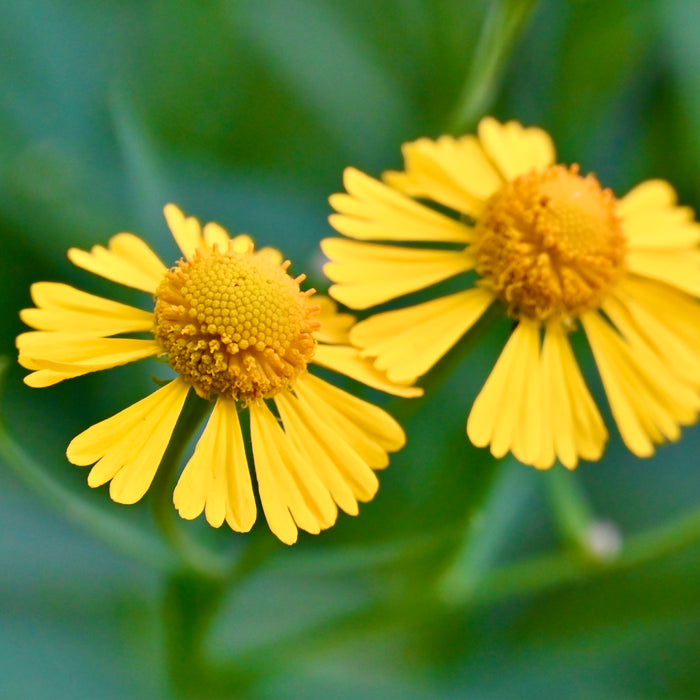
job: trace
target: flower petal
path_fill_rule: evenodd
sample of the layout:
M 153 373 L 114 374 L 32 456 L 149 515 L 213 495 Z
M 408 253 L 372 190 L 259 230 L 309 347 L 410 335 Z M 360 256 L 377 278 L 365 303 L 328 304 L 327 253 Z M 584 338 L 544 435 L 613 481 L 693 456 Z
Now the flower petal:
M 696 391 L 681 383 L 650 349 L 641 344 L 629 345 L 608 322 L 595 312 L 588 312 L 580 318 L 592 349 L 615 420 L 624 442 L 636 456 L 645 457 L 652 455 L 654 451 L 653 443 L 660 443 L 665 440 L 677 440 L 680 435 L 680 426 L 691 424 L 696 421 L 700 401 Z
M 363 358 L 357 348 L 346 346 L 317 345 L 312 362 L 318 365 L 342 374 L 371 387 L 390 394 L 407 398 L 415 397 L 423 395 L 423 388 L 407 386 L 388 380 L 386 373 L 375 368 L 370 360 Z
M 274 398 L 284 425 L 284 429 L 298 449 L 313 466 L 316 473 L 340 508 L 350 515 L 356 515 L 358 511 L 358 504 L 352 488 L 352 480 L 347 478 L 346 471 L 352 475 L 358 464 L 363 471 L 372 471 L 336 431 L 329 429 L 327 424 L 314 413 L 310 414 L 294 395 L 288 392 L 282 392 Z
M 347 168 L 344 173 L 344 184 L 349 194 L 335 194 L 329 198 L 331 205 L 338 213 L 329 217 L 330 224 L 339 232 L 349 237 L 364 240 L 383 240 L 445 242 L 466 244 L 472 240 L 472 232 L 470 227 L 414 201 L 388 186 L 353 168 Z
M 61 333 L 49 331 L 31 331 L 17 337 L 17 346 L 19 350 L 19 363 L 27 369 L 38 370 L 51 370 L 55 373 L 55 381 L 117 366 L 148 357 L 155 356 L 162 352 L 155 340 L 146 340 L 122 338 L 102 338 L 89 334 Z M 31 386 L 36 384 L 27 381 L 28 377 L 24 381 Z
M 67 449 L 67 457 L 71 463 L 82 466 L 97 462 L 88 475 L 89 486 L 97 487 L 111 480 L 110 495 L 115 502 L 127 504 L 134 503 L 144 495 L 151 483 L 165 451 L 190 387 L 182 380 L 178 378 L 136 403 L 113 416 L 92 426 L 73 439 Z
M 507 181 L 534 170 L 541 170 L 555 163 L 555 150 L 551 137 L 542 129 L 535 127 L 524 127 L 515 120 L 502 124 L 490 117 L 486 117 L 478 124 L 478 135 L 485 152 L 498 168 Z
M 358 398 L 319 378 L 307 373 L 298 378 L 293 389 L 301 401 L 309 405 L 316 412 L 323 416 L 324 420 L 335 425 L 338 431 L 365 460 L 373 468 L 382 468 L 388 463 L 385 456 L 377 463 L 369 453 L 376 455 L 377 451 L 369 450 L 365 451 L 364 445 L 371 443 L 381 448 L 384 453 L 398 451 L 405 443 L 405 435 L 400 425 L 387 413 L 377 406 Z
M 686 292 L 697 298 L 700 294 L 700 252 L 696 250 L 669 251 L 665 250 L 648 251 L 642 250 L 628 250 L 625 261 L 630 272 L 652 279 L 661 281 Z
M 675 206 L 676 194 L 672 187 L 664 181 L 656 180 L 642 183 L 621 199 L 618 205 L 618 213 L 622 219 L 630 250 L 662 250 L 685 249 L 696 246 L 700 240 L 700 223 L 694 221 L 694 214 L 692 208 Z
M 435 141 L 425 138 L 404 144 L 402 148 L 405 164 L 405 172 L 390 171 L 384 174 L 384 180 L 392 186 L 414 197 L 427 198 L 474 218 L 478 217 L 483 209 L 484 203 L 503 183 L 502 178 L 487 157 L 476 137 L 468 135 L 456 139 L 450 136 L 442 136 Z
M 412 382 L 432 368 L 476 322 L 492 302 L 494 298 L 492 293 L 482 288 L 475 288 L 402 309 L 377 314 L 357 324 L 350 332 L 351 342 L 362 349 L 362 357 L 376 357 L 374 364 L 378 370 L 386 371 L 388 380 L 404 384 Z
M 220 225 L 214 222 L 208 222 L 203 228 L 202 236 L 205 245 L 208 249 L 212 249 L 216 247 L 219 252 L 223 253 L 227 251 L 231 240 L 227 231 Z
M 65 284 L 45 282 L 39 282 L 31 286 L 32 299 L 38 308 L 25 309 L 20 312 L 20 316 L 24 323 L 34 328 L 44 331 L 60 331 L 70 333 L 93 333 L 100 336 L 114 335 L 127 332 L 152 331 L 154 322 L 153 313 L 84 292 Z
M 179 479 L 173 495 L 174 504 L 182 518 L 195 519 L 205 510 L 207 522 L 214 527 L 220 527 L 225 520 L 237 532 L 249 532 L 256 518 L 256 505 L 235 401 L 219 397 L 212 413 L 192 456 L 186 465 Z
M 556 455 L 561 463 L 569 469 L 576 468 L 579 457 L 591 461 L 598 460 L 602 455 L 608 436 L 603 420 L 588 389 L 570 344 L 559 322 L 550 322 L 546 328 L 541 357 L 544 401 L 543 422 L 551 427 L 550 431 Z M 544 468 L 552 465 L 548 464 L 535 464 Z
M 634 293 L 634 282 L 623 281 L 602 304 L 602 309 L 620 331 L 632 348 L 641 345 L 651 350 L 670 371 L 682 382 L 697 389 L 700 385 L 700 307 L 696 301 L 662 283 L 647 280 L 637 284 L 637 292 L 641 291 L 641 296 L 636 297 L 629 293 L 630 288 Z M 653 298 L 652 305 L 648 306 L 644 303 L 649 297 Z
M 426 287 L 474 268 L 474 261 L 471 255 L 465 251 L 431 250 L 369 244 L 334 238 L 323 240 L 321 244 L 324 254 L 333 261 L 324 265 L 324 272 L 333 281 L 339 283 L 331 286 L 329 292 L 332 297 L 352 308 L 363 309 Z
M 337 509 L 327 489 L 314 471 L 310 461 L 302 455 L 265 404 L 261 402 L 249 404 L 251 420 L 251 438 L 261 501 L 270 528 L 279 539 L 288 544 L 296 541 L 298 527 L 315 535 L 334 524 L 337 514 Z
M 142 239 L 130 233 L 120 233 L 110 238 L 107 249 L 97 244 L 89 252 L 74 248 L 69 249 L 68 258 L 72 263 L 81 268 L 115 282 L 153 294 L 167 270 L 160 259 Z
M 201 225 L 195 217 L 186 217 L 180 209 L 174 204 L 167 204 L 164 208 L 164 215 L 173 237 L 184 256 L 188 260 L 192 260 L 197 250 L 204 252 L 207 248 L 202 235 Z
M 528 377 L 539 374 L 539 324 L 522 318 L 515 328 L 481 391 L 475 401 L 467 422 L 467 434 L 474 445 L 482 447 L 490 444 L 491 453 L 500 459 L 516 444 L 518 448 L 517 458 L 532 464 L 532 455 L 538 451 L 541 436 L 538 432 L 529 438 L 522 435 L 519 443 L 515 436 L 523 432 L 520 427 L 528 404 L 527 389 L 532 388 L 535 392 L 534 403 L 541 403 L 537 382 L 528 387 Z M 541 418 L 542 408 L 535 406 L 537 415 Z
M 321 324 L 321 328 L 314 332 L 314 337 L 318 340 L 324 343 L 341 344 L 348 344 L 349 340 L 349 330 L 355 321 L 355 317 L 351 314 L 347 313 L 341 313 L 337 311 L 337 304 L 327 296 L 323 295 L 315 295 L 313 298 L 314 302 L 321 308 L 317 319 Z

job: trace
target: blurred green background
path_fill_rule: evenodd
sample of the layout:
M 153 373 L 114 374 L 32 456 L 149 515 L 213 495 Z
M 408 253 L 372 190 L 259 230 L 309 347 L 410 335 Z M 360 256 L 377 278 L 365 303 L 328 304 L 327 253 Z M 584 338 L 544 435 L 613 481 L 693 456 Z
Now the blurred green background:
M 467 412 L 509 329 L 504 322 L 418 408 L 393 400 L 387 406 L 404 420 L 410 442 L 382 475 L 378 497 L 319 537 L 304 536 L 293 549 L 276 545 L 260 517 L 251 536 L 209 530 L 198 522 L 184 526 L 233 562 L 251 541 L 268 556 L 224 601 L 203 644 L 212 670 L 209 689 L 169 678 L 174 660 L 189 649 L 173 649 L 172 600 L 197 617 L 208 600 L 207 586 L 176 575 L 165 584 L 155 547 L 151 564 L 106 545 L 75 510 L 64 514 L 46 486 L 42 497 L 5 463 L 0 474 L 0 698 L 163 698 L 181 694 L 263 698 L 655 699 L 700 697 L 700 561 L 697 536 L 648 556 L 644 546 L 623 566 L 573 567 L 547 502 L 548 475 L 518 465 L 493 485 L 494 467 L 484 453 L 469 446 L 463 430 Z M 400 165 L 400 143 L 422 135 L 435 136 L 447 130 L 485 25 L 528 3 L 434 0 L 327 2 L 320 0 L 200 1 L 26 0 L 4 4 L 0 26 L 0 235 L 3 245 L 0 352 L 12 359 L 1 402 L 6 428 L 62 491 L 115 520 L 112 527 L 156 540 L 147 499 L 134 507 L 114 506 L 104 488 L 93 491 L 85 485 L 86 471 L 68 465 L 63 452 L 71 436 L 145 395 L 153 367 L 144 362 L 39 391 L 24 387 L 14 359 L 19 309 L 29 305 L 29 285 L 36 280 L 63 281 L 128 302 L 144 304 L 142 296 L 73 268 L 64 255 L 69 246 L 88 247 L 123 229 L 143 235 L 167 262 L 178 257 L 161 215 L 163 203 L 175 201 L 188 213 L 279 247 L 324 290 L 318 241 L 329 234 L 327 196 L 341 188 L 342 168 L 352 164 L 374 175 Z M 693 0 L 542 0 L 502 66 L 486 82 L 472 122 L 484 113 L 543 126 L 553 135 L 562 162 L 578 162 L 621 195 L 642 179 L 659 176 L 673 182 L 683 203 L 700 209 L 700 42 L 700 6 Z M 576 472 L 598 517 L 614 522 L 625 539 L 661 526 L 698 507 L 698 426 L 645 462 L 627 453 L 614 429 L 604 460 Z M 435 581 L 466 538 L 476 538 L 479 578 L 472 596 L 436 606 Z M 483 511 L 476 509 L 488 493 L 496 495 Z M 600 385 L 588 367 L 592 388 L 601 397 Z

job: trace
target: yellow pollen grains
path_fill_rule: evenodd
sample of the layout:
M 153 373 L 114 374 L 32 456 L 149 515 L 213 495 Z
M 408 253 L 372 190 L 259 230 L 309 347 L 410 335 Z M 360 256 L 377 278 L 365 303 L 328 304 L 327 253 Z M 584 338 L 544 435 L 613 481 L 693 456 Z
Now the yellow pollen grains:
M 475 239 L 469 251 L 475 255 L 477 272 L 482 276 L 484 284 L 493 290 L 508 307 L 509 313 L 515 317 L 523 316 L 542 321 L 555 317 L 568 320 L 598 306 L 603 296 L 615 283 L 622 273 L 626 247 L 626 240 L 616 213 L 616 201 L 611 191 L 602 189 L 594 175 L 582 177 L 577 166 L 566 167 L 557 165 L 540 172 L 534 171 L 506 183 L 488 201 L 475 226 Z
M 286 388 L 306 367 L 314 352 L 315 342 L 312 333 L 321 326 L 315 318 L 320 308 L 309 301 L 314 289 L 302 293 L 299 286 L 304 276 L 293 278 L 286 272 L 289 262 L 279 265 L 269 256 L 237 252 L 231 247 L 222 254 L 216 248 L 204 254 L 197 253 L 191 261 L 181 261 L 169 271 L 156 290 L 155 335 L 168 359 L 170 366 L 192 385 L 198 394 L 205 398 L 220 395 L 247 403 L 256 399 L 269 398 Z

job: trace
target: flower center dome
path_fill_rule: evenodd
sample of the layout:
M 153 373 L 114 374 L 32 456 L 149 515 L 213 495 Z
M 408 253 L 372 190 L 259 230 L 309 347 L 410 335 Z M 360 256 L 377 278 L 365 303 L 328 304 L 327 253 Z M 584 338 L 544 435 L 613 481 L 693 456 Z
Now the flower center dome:
M 545 170 L 520 176 L 507 183 L 489 199 L 475 226 L 475 239 L 469 251 L 475 255 L 477 272 L 506 305 L 513 317 L 524 316 L 543 321 L 553 317 L 569 319 L 598 306 L 601 300 L 621 275 L 626 249 L 626 240 L 616 213 L 616 200 L 610 190 L 602 189 L 594 175 L 580 176 L 577 165 L 567 168 L 558 164 Z
M 156 290 L 155 321 L 155 336 L 167 355 L 170 366 L 192 384 L 199 395 L 205 398 L 218 395 L 246 402 L 261 398 L 269 398 L 286 388 L 304 370 L 314 353 L 315 343 L 312 333 L 321 325 L 314 319 L 319 309 L 308 300 L 313 291 L 301 292 L 299 285 L 304 276 L 293 278 L 286 272 L 290 262 L 281 265 L 265 254 L 241 253 L 231 249 L 221 254 L 216 248 L 205 254 L 197 254 L 192 261 L 181 261 L 169 271 Z

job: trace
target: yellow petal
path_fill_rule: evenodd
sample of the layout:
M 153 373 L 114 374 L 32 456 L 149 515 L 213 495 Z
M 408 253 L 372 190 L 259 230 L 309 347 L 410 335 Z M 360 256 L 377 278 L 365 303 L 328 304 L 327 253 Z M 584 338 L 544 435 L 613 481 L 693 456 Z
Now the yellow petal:
M 591 461 L 601 458 L 608 435 L 601 416 L 587 387 L 564 331 L 558 321 L 547 324 L 541 357 L 543 373 L 545 411 L 543 420 L 551 426 L 551 436 L 557 456 L 563 465 L 570 469 L 577 467 L 579 457 Z
M 173 497 L 175 506 L 181 516 L 186 519 L 194 519 L 206 510 L 207 523 L 219 528 L 225 519 L 233 529 L 239 532 L 249 532 L 256 518 L 256 507 L 240 424 L 235 402 L 220 396 L 192 456 L 185 467 L 176 486 Z
M 330 197 L 331 206 L 339 213 L 329 217 L 330 224 L 339 232 L 349 237 L 364 240 L 380 240 L 446 242 L 466 244 L 473 239 L 471 228 L 458 220 L 448 217 L 414 201 L 384 184 L 353 168 L 347 168 L 344 173 L 344 183 L 349 194 L 337 194 Z
M 590 312 L 580 317 L 595 358 L 616 423 L 626 445 L 636 455 L 642 457 L 650 456 L 654 451 L 653 443 L 659 443 L 665 440 L 676 440 L 680 435 L 680 425 L 687 425 L 696 421 L 700 402 L 697 392 L 678 381 L 656 355 L 643 345 L 636 345 L 633 350 L 609 323 L 596 312 Z
M 502 124 L 490 117 L 486 117 L 478 124 L 478 135 L 485 152 L 498 168 L 507 181 L 534 170 L 542 170 L 555 163 L 555 149 L 550 136 L 542 129 L 535 127 L 526 128 L 516 121 L 512 121 Z
M 75 376 L 90 372 L 110 368 L 159 354 L 161 350 L 155 340 L 146 340 L 122 338 L 102 338 L 87 334 L 61 333 L 49 331 L 34 331 L 20 334 L 16 340 L 19 351 L 19 361 L 22 366 L 32 370 L 46 369 L 61 373 L 72 374 L 75 369 Z
M 355 317 L 348 313 L 341 313 L 337 311 L 337 304 L 327 296 L 323 295 L 315 295 L 313 298 L 314 302 L 319 305 L 320 309 L 317 319 L 321 324 L 320 330 L 314 332 L 315 339 L 325 343 L 342 344 L 348 344 L 349 340 L 349 330 L 355 321 Z
M 356 348 L 345 345 L 340 346 L 317 345 L 313 359 L 314 363 L 340 373 L 373 388 L 398 396 L 406 398 L 421 396 L 424 392 L 421 388 L 407 386 L 395 383 L 387 379 L 386 373 L 375 368 L 370 360 L 361 357 L 360 351 Z
M 274 398 L 284 425 L 285 430 L 294 444 L 310 463 L 338 506 L 351 515 L 358 514 L 358 506 L 353 487 L 355 479 L 352 469 L 356 462 L 360 460 L 362 471 L 372 471 L 335 431 L 330 431 L 331 441 L 324 440 L 324 431 L 319 426 L 316 417 L 305 412 L 298 399 L 287 392 L 282 392 Z M 336 450 L 337 444 L 341 444 L 341 451 Z M 349 470 L 350 480 L 346 474 Z
M 71 333 L 94 333 L 101 336 L 130 332 L 153 330 L 153 313 L 119 303 L 81 291 L 65 284 L 41 282 L 32 285 L 31 289 L 32 299 L 38 308 L 24 309 L 20 313 L 23 322 L 36 329 L 47 331 L 61 331 Z
M 665 283 L 634 275 L 626 275 L 619 283 L 618 289 L 655 318 L 666 326 L 687 345 L 696 348 L 700 345 L 700 323 L 698 311 L 698 300 L 687 294 L 672 287 Z
M 337 515 L 337 509 L 328 491 L 314 471 L 308 459 L 302 455 L 280 426 L 265 404 L 261 402 L 249 406 L 251 418 L 251 437 L 261 500 L 271 529 L 284 543 L 292 543 L 296 538 L 296 528 L 292 531 L 284 515 L 285 510 L 290 514 L 298 527 L 312 534 L 317 534 L 334 523 Z M 262 466 L 263 476 L 259 472 L 259 459 Z
M 402 148 L 405 164 L 405 172 L 388 172 L 384 174 L 385 181 L 392 186 L 414 197 L 427 198 L 475 218 L 481 214 L 485 201 L 502 185 L 503 180 L 486 156 L 475 136 L 468 135 L 457 139 L 450 136 L 442 136 L 436 141 L 425 138 L 405 144 Z
M 640 184 L 619 201 L 617 211 L 622 219 L 629 246 L 632 250 L 681 249 L 696 246 L 700 238 L 700 225 L 693 220 L 693 211 L 688 207 L 676 207 L 677 197 L 675 191 L 669 183 L 661 180 L 652 180 Z
M 362 356 L 376 357 L 375 366 L 378 370 L 386 371 L 388 380 L 404 384 L 412 382 L 432 368 L 474 324 L 493 301 L 493 293 L 480 288 L 475 288 L 402 309 L 377 314 L 357 324 L 350 332 L 351 342 L 362 349 Z
M 657 179 L 642 182 L 621 198 L 618 204 L 618 214 L 626 219 L 640 214 L 649 213 L 662 209 L 675 206 L 678 198 L 673 187 L 666 181 Z
M 134 503 L 142 497 L 150 485 L 167 446 L 188 392 L 189 386 L 180 379 L 176 379 L 147 397 L 109 418 L 92 426 L 72 440 L 67 449 L 67 457 L 73 464 L 84 466 L 97 462 L 91 471 L 87 481 L 94 488 L 111 480 L 110 496 L 117 503 Z
M 203 232 L 202 233 L 205 246 L 210 249 L 216 248 L 219 252 L 223 253 L 227 251 L 229 247 L 230 238 L 228 232 L 220 225 L 214 222 L 208 222 L 203 228 Z
M 111 238 L 107 248 L 97 245 L 93 246 L 89 252 L 74 248 L 69 249 L 68 257 L 72 263 L 81 268 L 115 282 L 153 294 L 168 269 L 143 240 L 130 233 L 120 233 Z
M 188 260 L 192 260 L 197 250 L 203 252 L 207 249 L 202 236 L 201 226 L 198 220 L 193 217 L 185 217 L 182 211 L 175 204 L 167 204 L 164 208 L 164 213 L 167 223 L 176 242 L 184 256 Z
M 432 250 L 368 244 L 340 239 L 324 239 L 321 244 L 323 252 L 332 262 L 324 265 L 324 271 L 331 280 L 338 283 L 329 288 L 331 296 L 349 307 L 363 309 L 429 286 L 474 268 L 474 261 L 471 255 L 465 251 Z
M 628 250 L 625 260 L 628 270 L 638 275 L 661 281 L 686 292 L 695 297 L 700 296 L 700 252 L 696 250 L 671 251 L 663 250 L 654 251 L 636 250 Z
M 627 293 L 623 282 L 604 302 L 601 307 L 625 338 L 632 349 L 642 346 L 651 350 L 659 359 L 679 380 L 696 389 L 700 386 L 700 306 L 685 296 L 686 304 L 667 308 L 669 318 L 683 309 L 689 307 L 684 319 L 687 332 L 682 335 L 677 334 L 665 315 L 655 316 L 653 312 Z M 648 280 L 649 293 L 663 293 L 668 286 Z M 694 333 L 693 342 L 688 342 L 684 336 L 688 333 Z
M 405 443 L 405 435 L 400 425 L 387 413 L 373 404 L 358 398 L 308 373 L 298 378 L 295 383 L 294 390 L 302 402 L 312 406 L 330 422 L 338 426 L 340 432 L 361 455 L 365 456 L 360 444 L 366 441 L 372 442 L 379 446 L 386 452 L 393 452 L 402 448 Z M 367 457 L 368 464 L 376 468 L 380 467 Z
M 521 416 L 524 404 L 527 372 L 535 372 L 539 357 L 538 323 L 522 319 L 516 327 L 496 363 L 484 386 L 475 401 L 467 422 L 467 431 L 469 438 L 476 446 L 483 447 L 490 444 L 492 454 L 499 458 L 505 455 L 511 448 Z

